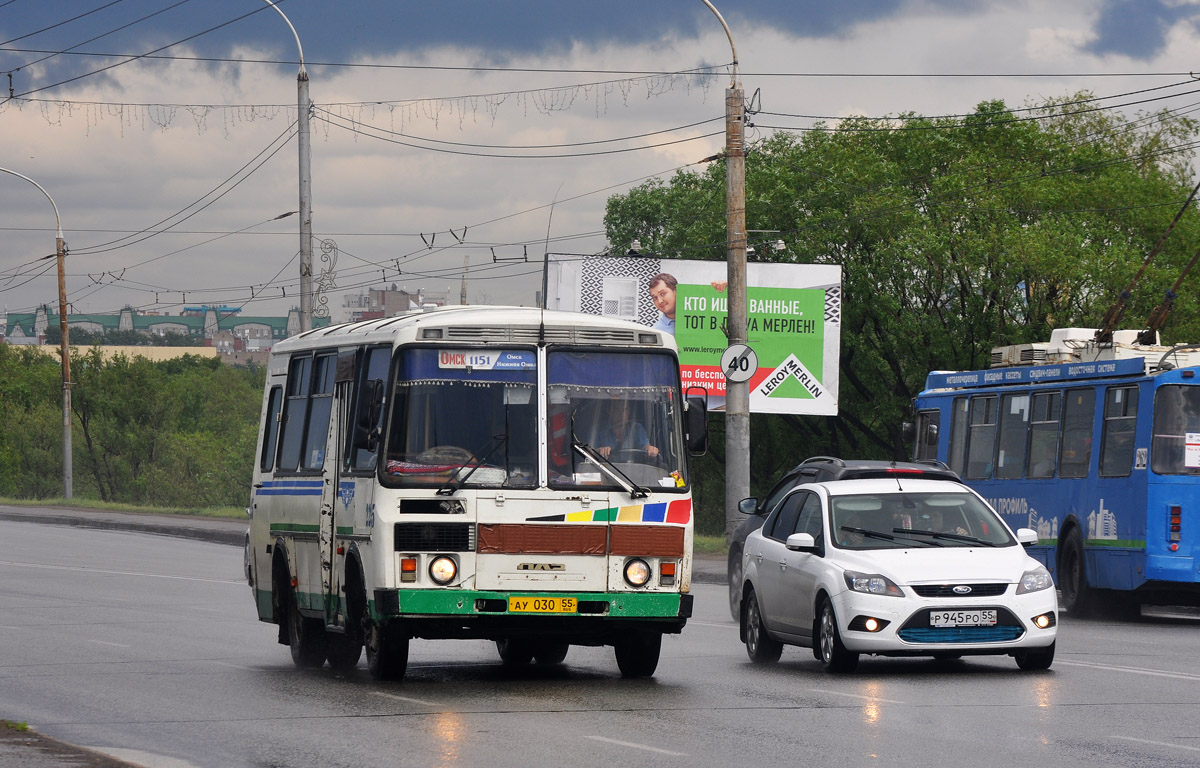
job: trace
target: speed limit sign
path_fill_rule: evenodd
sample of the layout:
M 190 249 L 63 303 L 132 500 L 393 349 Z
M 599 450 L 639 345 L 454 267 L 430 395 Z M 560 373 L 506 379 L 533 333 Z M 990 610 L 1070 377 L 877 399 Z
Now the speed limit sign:
M 742 383 L 750 380 L 757 370 L 758 366 L 757 354 L 747 345 L 743 344 L 735 344 L 728 347 L 721 356 L 721 368 L 728 382 L 735 383 Z

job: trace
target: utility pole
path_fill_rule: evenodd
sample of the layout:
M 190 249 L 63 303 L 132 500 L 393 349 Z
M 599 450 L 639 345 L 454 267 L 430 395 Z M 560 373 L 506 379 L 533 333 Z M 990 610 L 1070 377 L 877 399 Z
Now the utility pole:
M 303 333 L 312 329 L 313 314 L 312 267 L 311 165 L 310 130 L 310 115 L 312 104 L 309 95 L 309 79 L 305 66 L 303 52 L 298 34 L 288 18 L 273 0 L 263 0 L 282 17 L 292 32 L 298 49 L 299 67 L 297 78 L 297 117 L 299 169 L 300 303 L 300 328 Z
M 467 305 L 467 284 L 469 264 L 469 254 L 464 254 L 464 267 L 460 290 L 460 305 L 464 306 Z
M 727 314 L 727 337 L 730 346 L 747 343 L 747 311 L 745 193 L 745 109 L 744 94 L 738 78 L 738 59 L 730 29 L 721 15 L 709 0 L 701 0 L 720 20 L 729 40 L 733 57 L 731 83 L 726 92 L 726 191 L 728 307 Z M 727 540 L 740 521 L 737 511 L 737 503 L 750 495 L 750 446 L 749 385 L 747 381 L 738 382 L 726 381 L 726 484 L 725 503 Z
M 72 411 L 70 385 L 70 351 L 68 333 L 67 307 L 65 287 L 65 264 L 66 246 L 61 225 L 61 219 L 55 202 L 46 190 L 31 178 L 5 168 L 0 168 L 0 171 L 24 179 L 38 188 L 51 204 L 56 218 L 56 252 L 59 304 L 61 369 L 62 373 L 62 405 L 63 485 L 64 499 L 71 499 L 73 495 Z

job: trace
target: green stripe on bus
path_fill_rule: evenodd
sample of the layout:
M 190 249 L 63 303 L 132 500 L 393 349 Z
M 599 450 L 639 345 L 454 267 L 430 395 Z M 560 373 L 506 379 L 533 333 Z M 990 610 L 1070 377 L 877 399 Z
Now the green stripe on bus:
M 399 594 L 400 615 L 543 616 L 549 620 L 565 616 L 605 618 L 675 618 L 679 616 L 681 597 L 680 593 L 631 593 L 627 594 L 550 592 L 495 592 L 450 590 L 400 589 Z M 608 602 L 608 613 L 599 614 L 563 613 L 545 614 L 499 611 L 479 611 L 475 609 L 476 600 L 501 600 L 506 602 L 510 596 L 573 598 L 580 602 Z
M 319 526 L 315 525 L 288 523 L 274 523 L 270 525 L 270 531 L 276 533 L 284 532 L 301 533 L 319 533 Z M 335 528 L 336 535 L 352 535 L 355 529 L 351 526 L 339 526 Z

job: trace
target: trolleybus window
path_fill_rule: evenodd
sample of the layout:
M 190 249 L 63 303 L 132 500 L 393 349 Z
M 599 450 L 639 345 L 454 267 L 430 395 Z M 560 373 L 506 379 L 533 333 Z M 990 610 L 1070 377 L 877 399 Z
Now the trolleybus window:
M 1027 428 L 1029 416 L 1029 396 L 1025 394 L 1011 394 L 1002 396 L 999 423 L 999 441 L 996 464 L 995 477 L 1003 479 L 1013 479 L 1022 477 L 1027 440 Z
M 964 472 L 967 431 L 968 400 L 964 397 L 956 397 L 953 402 L 951 417 L 951 426 L 949 440 L 949 450 L 948 463 L 951 469 L 962 476 Z
M 990 477 L 995 449 L 997 422 L 997 398 L 993 396 L 972 398 L 970 406 L 970 421 L 966 478 L 981 479 Z
M 383 473 L 385 485 L 447 488 L 456 486 L 533 487 L 537 481 L 537 386 L 536 353 L 532 350 L 492 350 L 412 348 L 400 351 L 385 447 L 387 459 Z
M 1088 477 L 1093 436 L 1093 422 L 1095 393 L 1095 389 L 1075 389 L 1066 391 L 1060 470 L 1061 477 L 1081 478 Z
M 1138 394 L 1137 387 L 1110 387 L 1106 393 L 1104 420 L 1099 468 L 1100 476 L 1128 476 L 1132 470 Z
M 1200 419 L 1200 386 L 1165 385 L 1158 388 L 1155 394 L 1153 421 L 1153 436 L 1151 448 L 1151 467 L 1157 474 L 1200 474 Z M 1196 447 L 1187 448 L 1189 443 Z
M 1027 476 L 1031 478 L 1048 478 L 1054 476 L 1057 461 L 1061 404 L 1061 392 L 1038 392 L 1032 396 L 1032 408 Z

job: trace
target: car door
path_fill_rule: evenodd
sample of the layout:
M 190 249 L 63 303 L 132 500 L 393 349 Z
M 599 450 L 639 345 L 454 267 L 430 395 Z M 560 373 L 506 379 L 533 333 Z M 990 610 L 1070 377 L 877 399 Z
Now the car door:
M 819 576 L 822 568 L 825 539 L 821 500 L 819 495 L 809 490 L 795 494 L 799 499 L 799 510 L 794 526 L 793 533 L 810 533 L 818 549 L 817 553 L 796 551 L 785 549 L 784 566 L 781 570 L 781 587 L 788 596 L 780 630 L 807 640 L 811 640 L 815 608 L 814 603 Z
M 757 575 L 755 588 L 762 617 L 772 631 L 784 631 L 786 604 L 790 598 L 781 580 L 786 563 L 787 550 L 784 543 L 794 528 L 802 499 L 793 496 L 785 497 L 777 512 L 769 516 L 763 527 L 761 538 L 756 539 L 755 550 L 749 554 L 754 558 Z

